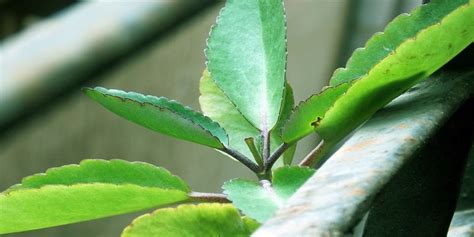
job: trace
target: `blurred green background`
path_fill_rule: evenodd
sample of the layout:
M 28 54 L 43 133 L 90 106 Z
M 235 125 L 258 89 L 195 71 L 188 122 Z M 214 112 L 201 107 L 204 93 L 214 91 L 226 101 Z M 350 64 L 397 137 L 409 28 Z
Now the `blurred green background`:
M 133 91 L 172 98 L 198 110 L 198 85 L 200 76 L 205 66 L 204 48 L 210 28 L 224 2 L 215 2 L 188 14 L 193 16 L 177 20 L 157 36 L 145 41 L 128 51 L 117 60 L 87 74 L 87 78 L 50 98 L 45 94 L 44 102 L 29 106 L 11 120 L 5 123 L 0 131 L 0 190 L 19 182 L 22 177 L 44 171 L 48 168 L 79 162 L 85 158 L 122 159 L 133 161 L 143 161 L 164 167 L 188 182 L 194 191 L 219 192 L 223 181 L 237 177 L 254 177 L 245 167 L 210 149 L 190 143 L 163 136 L 128 122 L 107 111 L 84 96 L 80 91 L 80 86 L 89 85 Z M 396 13 L 421 1 L 388 1 L 367 0 L 363 1 L 327 0 L 287 0 L 286 4 L 288 25 L 288 60 L 287 77 L 295 92 L 296 101 L 300 101 L 317 92 L 326 84 L 333 70 L 342 64 L 348 52 L 365 41 L 369 35 L 378 30 Z M 51 0 L 38 2 L 2 0 L 0 4 L 0 36 L 3 41 L 15 41 L 17 36 L 32 30 L 42 20 L 52 18 L 66 10 L 76 7 L 80 3 L 69 1 Z M 136 213 L 83 223 L 18 234 L 4 235 L 11 236 L 118 236 L 122 229 L 141 213 Z M 0 48 L 0 107 L 8 105 L 1 96 L 13 93 L 2 86 L 12 82 L 11 75 L 1 68 L 10 60 Z M 317 137 L 306 138 L 299 146 L 295 159 L 301 159 L 316 143 Z M 377 12 L 365 7 L 365 17 L 359 19 L 361 6 L 376 8 L 383 5 L 389 10 Z M 29 71 L 30 64 L 24 63 L 21 70 Z M 48 80 L 49 86 L 56 87 L 55 80 Z M 26 90 L 22 96 L 28 97 L 32 91 Z M 128 1 L 116 1 L 109 4 L 123 4 Z M 63 73 L 81 73 L 72 70 Z M 31 47 L 42 48 L 43 44 Z M 350 35 L 357 30 L 358 34 Z M 0 47 L 7 48 L 7 44 Z

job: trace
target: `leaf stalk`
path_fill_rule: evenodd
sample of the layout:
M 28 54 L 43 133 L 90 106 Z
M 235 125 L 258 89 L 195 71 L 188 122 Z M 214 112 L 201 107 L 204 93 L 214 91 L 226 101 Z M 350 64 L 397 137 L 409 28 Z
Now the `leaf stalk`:
M 218 193 L 211 193 L 195 192 L 191 192 L 189 195 L 190 198 L 191 196 L 191 201 L 200 202 L 208 202 L 227 203 L 231 203 L 231 202 L 227 197 L 226 195 Z
M 290 147 L 290 144 L 286 143 L 282 143 L 268 159 L 266 163 L 264 168 L 265 172 L 270 172 L 271 170 L 271 169 L 280 156 Z
M 237 151 L 230 148 L 225 147 L 220 149 L 223 152 L 227 154 L 241 163 L 251 170 L 255 173 L 259 173 L 260 171 L 260 169 L 258 165 L 250 160 L 244 155 Z

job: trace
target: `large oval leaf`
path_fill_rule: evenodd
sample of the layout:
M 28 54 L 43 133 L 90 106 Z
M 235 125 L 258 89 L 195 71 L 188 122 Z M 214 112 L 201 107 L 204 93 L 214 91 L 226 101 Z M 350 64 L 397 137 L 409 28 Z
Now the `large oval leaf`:
M 470 0 L 433 0 L 428 4 L 424 5 L 414 9 L 410 14 L 402 14 L 390 22 L 385 28 L 383 33 L 375 34 L 372 38 L 368 40 L 364 48 L 357 49 L 351 56 L 347 63 L 346 67 L 337 69 L 332 76 L 330 82 L 331 85 L 336 85 L 344 82 L 348 82 L 366 76 L 377 64 L 381 63 L 384 58 L 389 57 L 396 52 L 398 47 L 407 42 L 407 40 L 416 37 L 422 31 L 441 22 L 446 16 L 459 7 L 468 3 Z M 450 35 L 448 33 L 442 41 L 448 41 L 454 38 L 463 37 L 460 35 Z M 439 43 L 433 39 L 425 43 Z M 472 25 L 472 19 L 465 19 L 469 21 L 465 23 Z M 419 54 L 417 58 L 424 58 L 423 54 Z
M 90 97 L 111 111 L 123 117 L 128 120 L 158 132 L 181 139 L 197 143 L 215 148 L 222 148 L 228 144 L 227 133 L 215 122 L 201 114 L 189 108 L 182 105 L 175 101 L 169 100 L 163 97 L 147 96 L 133 92 L 126 92 L 118 90 L 108 90 L 104 88 L 98 87 L 93 89 L 88 87 L 83 91 Z
M 327 112 L 323 120 L 314 129 L 324 138 L 328 140 L 340 139 L 362 123 L 379 109 L 406 90 L 438 69 L 474 41 L 474 4 L 466 3 L 448 14 L 438 23 L 420 31 L 415 37 L 407 39 L 391 54 L 373 67 L 367 75 L 355 81 L 345 94 L 339 98 Z M 449 5 L 448 0 L 434 5 L 438 7 Z M 433 12 L 440 8 L 433 8 Z
M 51 169 L 45 173 L 31 176 L 24 179 L 22 183 L 11 188 L 0 194 L 0 234 L 17 232 L 38 229 L 84 221 L 157 207 L 187 200 L 189 188 L 183 181 L 162 168 L 143 163 L 114 160 L 109 162 L 100 160 L 86 160 L 79 165 L 67 166 Z
M 253 180 L 236 179 L 226 182 L 223 187 L 228 197 L 233 203 L 237 207 L 245 214 L 255 219 L 260 222 L 264 222 L 273 215 L 276 210 L 283 205 L 288 198 L 309 178 L 314 174 L 315 170 L 305 167 L 289 167 L 280 167 L 273 172 L 273 183 L 271 184 L 267 181 L 258 182 Z
M 368 41 L 366 48 L 356 50 L 347 65 L 346 69 L 338 69 L 334 74 L 331 80 L 331 85 L 343 84 L 313 96 L 299 106 L 286 124 L 283 133 L 283 140 L 288 143 L 295 141 L 310 133 L 313 129 L 321 135 L 324 140 L 335 142 L 345 136 L 371 116 L 376 111 L 409 88 L 435 71 L 457 54 L 474 40 L 473 5 L 466 0 L 457 0 L 453 1 L 437 0 L 414 10 L 408 15 L 401 15 L 391 22 L 382 34 L 377 34 Z
M 212 78 L 242 114 L 257 128 L 266 133 L 272 129 L 278 120 L 284 95 L 286 58 L 286 32 L 283 2 L 279 0 L 259 0 L 251 1 L 229 0 L 218 17 L 216 25 L 212 28 L 208 42 L 206 53 L 208 61 L 207 65 Z
M 214 237 L 221 236 L 248 237 L 258 227 L 258 223 L 248 218 L 241 218 L 236 208 L 229 204 L 200 204 L 198 205 L 181 205 L 176 208 L 159 209 L 151 214 L 144 215 L 134 220 L 132 224 L 126 228 L 122 234 L 122 237 L 147 237 L 151 236 L 182 237 L 201 237 L 205 236 Z

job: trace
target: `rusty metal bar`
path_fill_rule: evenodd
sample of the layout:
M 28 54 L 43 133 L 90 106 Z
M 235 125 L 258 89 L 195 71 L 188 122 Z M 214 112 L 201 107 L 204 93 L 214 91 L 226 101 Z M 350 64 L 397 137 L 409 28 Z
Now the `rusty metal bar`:
M 119 57 L 133 51 L 145 43 L 168 30 L 177 23 L 196 13 L 215 2 L 211 0 L 193 1 L 185 0 L 127 1 L 109 1 L 87 1 L 78 3 L 70 8 L 29 28 L 25 31 L 7 39 L 0 44 L 0 127 L 13 120 L 23 113 L 41 106 L 66 88 L 91 77 L 93 73 Z
M 474 94 L 474 71 L 460 73 L 452 72 L 440 73 L 411 89 L 380 111 L 347 141 L 296 193 L 288 202 L 286 206 L 279 210 L 276 215 L 261 227 L 253 236 L 352 236 L 353 228 L 371 208 L 378 195 L 389 182 L 411 161 L 415 159 L 415 155 L 430 140 L 458 109 L 462 103 Z

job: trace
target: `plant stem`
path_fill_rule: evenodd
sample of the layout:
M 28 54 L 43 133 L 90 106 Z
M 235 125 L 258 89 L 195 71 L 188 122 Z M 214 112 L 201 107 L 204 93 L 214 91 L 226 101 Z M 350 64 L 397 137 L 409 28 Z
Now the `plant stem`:
M 264 165 L 262 157 L 258 151 L 255 145 L 254 140 L 252 137 L 247 137 L 249 138 L 245 138 L 245 141 L 249 149 L 258 165 L 261 167 Z
M 262 132 L 263 142 L 263 149 L 262 154 L 264 165 L 265 166 L 270 155 L 270 138 L 269 133 L 268 131 L 264 131 Z
M 218 193 L 208 193 L 196 192 L 192 192 L 188 195 L 191 197 L 192 201 L 199 202 L 210 202 L 225 203 L 229 203 L 232 202 L 228 199 L 227 199 L 226 195 Z
M 265 165 L 265 169 L 264 167 L 265 172 L 269 172 L 274 164 L 278 159 L 290 146 L 290 144 L 284 143 L 282 143 L 276 150 L 268 159 Z
M 244 155 L 237 151 L 230 148 L 225 147 L 221 149 L 221 151 L 227 154 L 235 159 L 240 162 L 251 170 L 255 173 L 259 173 L 260 171 L 260 169 L 257 164 L 256 164 L 250 160 Z
M 323 140 L 304 158 L 299 164 L 299 166 L 307 166 L 311 167 L 315 165 L 316 161 L 320 159 L 324 154 L 326 149 L 326 144 L 324 140 Z

